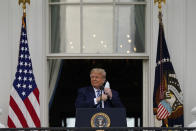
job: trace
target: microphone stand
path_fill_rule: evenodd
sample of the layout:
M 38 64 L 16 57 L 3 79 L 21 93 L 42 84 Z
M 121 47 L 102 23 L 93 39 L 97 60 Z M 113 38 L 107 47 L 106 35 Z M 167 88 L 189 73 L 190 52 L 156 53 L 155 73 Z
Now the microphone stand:
M 101 107 L 99 108 L 103 108 L 103 103 L 102 94 L 104 87 L 105 86 L 101 86 L 100 89 L 101 91 L 100 96 L 100 100 L 101 104 L 100 105 Z

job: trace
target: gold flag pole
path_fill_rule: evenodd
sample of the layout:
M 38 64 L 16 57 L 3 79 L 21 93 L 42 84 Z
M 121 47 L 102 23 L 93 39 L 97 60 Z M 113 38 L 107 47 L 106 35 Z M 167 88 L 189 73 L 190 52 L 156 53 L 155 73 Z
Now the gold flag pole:
M 164 3 L 165 5 L 166 1 L 167 0 L 154 0 L 154 4 L 158 3 L 159 15 L 158 16 L 160 24 L 161 22 L 162 24 L 162 3 Z
M 23 16 L 22 19 L 23 25 L 26 29 L 26 23 L 25 25 L 24 19 L 26 16 L 26 4 L 27 2 L 30 6 L 30 0 L 18 0 L 18 1 L 19 6 L 22 2 L 23 5 L 22 7 L 23 9 Z
M 19 0 L 18 2 L 20 6 L 21 2 L 23 4 L 22 9 L 23 7 L 23 13 L 26 13 L 26 4 L 27 2 L 30 6 L 30 0 Z

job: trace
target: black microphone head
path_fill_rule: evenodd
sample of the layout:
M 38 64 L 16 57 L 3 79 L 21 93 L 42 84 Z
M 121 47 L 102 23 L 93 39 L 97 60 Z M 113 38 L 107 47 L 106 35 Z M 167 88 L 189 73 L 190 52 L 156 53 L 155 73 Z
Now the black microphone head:
M 102 86 L 101 85 L 100 90 L 104 90 L 104 86 Z
M 106 80 L 100 88 L 100 90 L 104 90 L 105 86 L 107 81 Z

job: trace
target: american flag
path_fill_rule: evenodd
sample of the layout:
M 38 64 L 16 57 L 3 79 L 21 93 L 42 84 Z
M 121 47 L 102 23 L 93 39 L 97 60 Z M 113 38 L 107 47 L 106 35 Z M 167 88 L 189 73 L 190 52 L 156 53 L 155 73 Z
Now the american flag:
M 9 128 L 22 128 L 35 127 L 39 127 L 41 126 L 40 121 L 40 108 L 39 95 L 39 91 L 36 84 L 33 72 L 31 59 L 30 56 L 27 38 L 26 21 L 26 15 L 24 12 L 22 19 L 22 26 L 20 40 L 18 61 L 17 70 L 15 74 L 15 78 L 13 84 L 10 97 L 9 108 L 8 121 L 7 123 Z

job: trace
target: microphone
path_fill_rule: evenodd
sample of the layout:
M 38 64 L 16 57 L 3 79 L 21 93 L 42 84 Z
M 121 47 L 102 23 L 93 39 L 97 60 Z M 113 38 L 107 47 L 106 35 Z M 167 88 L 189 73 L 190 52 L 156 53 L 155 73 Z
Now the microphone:
M 101 96 L 100 98 L 101 108 L 103 107 L 103 103 L 101 102 L 103 102 L 102 97 L 102 92 L 104 89 L 107 82 L 107 80 L 105 80 L 105 81 L 101 87 L 100 86 L 101 93 L 100 97 Z M 107 83 L 107 85 L 108 85 L 108 84 Z
M 107 79 L 100 88 L 100 90 L 104 90 L 105 87 L 106 89 L 106 84 L 107 82 L 108 84 Z

